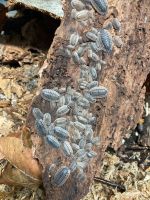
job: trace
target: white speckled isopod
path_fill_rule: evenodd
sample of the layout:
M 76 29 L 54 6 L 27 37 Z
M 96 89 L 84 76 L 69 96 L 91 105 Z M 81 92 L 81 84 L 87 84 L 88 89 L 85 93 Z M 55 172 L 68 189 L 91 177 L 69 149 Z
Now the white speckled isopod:
M 75 16 L 75 19 L 78 21 L 84 21 L 89 19 L 90 14 L 88 10 L 83 10 L 78 12 L 77 12 Z
M 87 88 L 90 89 L 94 87 L 98 86 L 98 81 L 93 81 L 87 85 Z
M 86 153 L 84 149 L 79 149 L 75 154 L 75 156 L 76 158 L 86 155 Z
M 91 151 L 87 153 L 87 155 L 89 158 L 93 158 L 97 156 L 97 153 L 93 151 Z
M 79 145 L 78 145 L 75 143 L 70 144 L 72 145 L 72 149 L 75 151 L 78 151 L 80 149 Z
M 77 121 L 75 123 L 74 121 L 74 125 L 78 130 L 82 131 L 85 130 L 86 126 L 83 124 Z
M 70 45 L 75 46 L 78 44 L 79 36 L 80 35 L 76 32 L 72 34 L 71 33 L 70 40 Z
M 84 9 L 85 7 L 85 5 L 79 0 L 72 0 L 71 2 L 71 6 L 78 11 L 80 11 Z
M 62 105 L 64 106 L 59 107 L 56 112 L 56 113 L 58 116 L 62 116 L 68 113 L 70 109 L 69 108 L 67 105 Z
M 87 32 L 86 35 L 87 38 L 90 39 L 90 40 L 95 42 L 97 40 L 97 36 L 93 33 L 91 32 Z
M 86 92 L 84 95 L 85 98 L 91 103 L 95 103 L 96 102 L 95 98 L 93 98 L 90 94 Z
M 79 141 L 79 145 L 80 149 L 84 149 L 84 148 L 86 144 L 86 140 L 87 139 L 83 138 Z
M 103 29 L 101 29 L 100 32 L 101 40 L 105 50 L 109 53 L 112 51 L 112 38 L 110 34 L 107 30 Z
M 77 162 L 74 160 L 73 160 L 70 165 L 69 168 L 71 172 L 74 172 L 77 168 Z
M 49 145 L 50 145 L 54 148 L 60 148 L 61 144 L 60 143 L 57 139 L 57 138 L 51 135 L 47 135 L 46 138 L 47 141 Z
M 78 52 L 74 52 L 72 56 L 72 59 L 75 64 L 80 65 L 81 64 L 81 60 L 78 54 L 76 53 Z
M 41 136 L 46 136 L 48 132 L 44 124 L 42 119 L 38 120 L 35 121 L 35 126 L 38 134 Z
M 60 107 L 64 105 L 65 105 L 65 96 L 60 96 L 60 97 L 58 104 L 59 108 Z
M 89 102 L 86 98 L 82 97 L 83 98 L 79 98 L 77 102 L 77 105 L 82 107 L 85 108 L 89 108 L 90 107 L 90 103 Z
M 45 113 L 43 117 L 43 122 L 46 126 L 50 126 L 51 124 L 51 117 L 50 113 Z
M 73 154 L 73 150 L 69 142 L 68 141 L 64 141 L 63 146 L 63 151 L 66 156 L 72 156 Z
M 114 36 L 113 39 L 114 44 L 117 48 L 121 48 L 123 46 L 123 42 L 121 38 L 118 36 Z
M 95 68 L 93 67 L 91 67 L 90 70 L 91 75 L 93 80 L 96 80 L 97 78 L 97 72 Z
M 60 96 L 60 94 L 54 90 L 48 89 L 44 89 L 41 91 L 41 95 L 44 100 L 50 101 L 54 101 L 59 100 Z
M 108 4 L 107 0 L 91 0 L 91 3 L 92 5 L 99 14 L 104 15 L 107 13 L 108 8 Z
M 119 18 L 114 18 L 112 21 L 113 28 L 118 31 L 122 30 L 121 29 L 121 24 L 119 20 L 117 19 Z
M 88 121 L 85 117 L 79 116 L 77 116 L 78 121 L 84 124 L 87 124 L 88 122 Z
M 89 90 L 90 93 L 92 97 L 97 98 L 102 98 L 107 96 L 108 92 L 107 88 L 103 87 L 104 86 L 100 86 L 98 87 L 94 87 Z
M 35 119 L 38 120 L 43 119 L 43 114 L 39 108 L 33 108 L 32 112 Z
M 70 171 L 71 172 L 69 168 L 65 166 L 63 166 L 59 169 L 58 169 L 53 178 L 52 183 L 54 185 L 60 187 L 61 186 L 66 182 L 70 175 Z
M 55 126 L 54 131 L 56 135 L 60 138 L 64 139 L 69 137 L 69 132 L 63 128 L 58 126 Z

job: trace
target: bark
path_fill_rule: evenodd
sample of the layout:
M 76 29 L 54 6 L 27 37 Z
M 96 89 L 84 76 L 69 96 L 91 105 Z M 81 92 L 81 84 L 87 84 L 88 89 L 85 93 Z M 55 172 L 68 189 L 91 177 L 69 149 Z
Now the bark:
M 149 25 L 150 15 L 148 11 L 150 6 L 150 2 L 146 0 L 141 1 L 137 0 L 134 1 L 130 0 L 125 1 L 121 0 L 109 0 L 109 12 L 106 18 L 95 13 L 95 21 L 83 31 L 81 26 L 78 31 L 81 33 L 90 30 L 92 26 L 99 28 L 107 21 L 113 17 L 117 17 L 121 20 L 122 28 L 119 34 L 122 39 L 124 44 L 121 50 L 114 47 L 111 55 L 103 54 L 103 60 L 107 61 L 107 66 L 103 68 L 100 74 L 99 83 L 109 89 L 108 97 L 97 102 L 93 105 L 91 110 L 97 116 L 96 134 L 100 136 L 101 140 L 101 144 L 99 148 L 95 149 L 98 154 L 97 158 L 89 166 L 86 172 L 87 178 L 84 183 L 77 182 L 73 174 L 62 187 L 52 187 L 47 168 L 50 163 L 52 163 L 55 158 L 59 158 L 59 160 L 65 164 L 69 162 L 63 155 L 61 152 L 52 149 L 41 140 L 41 142 L 35 142 L 38 136 L 34 135 L 34 141 L 36 148 L 36 156 L 43 167 L 43 181 L 46 192 L 47 199 L 67 200 L 75 200 L 80 199 L 88 192 L 91 182 L 96 171 L 102 164 L 102 160 L 104 157 L 104 153 L 108 145 L 111 145 L 116 150 L 121 144 L 121 139 L 128 134 L 129 130 L 135 127 L 143 111 L 143 107 L 145 91 L 144 83 L 150 70 L 150 60 L 149 62 L 150 45 L 149 41 L 150 29 Z M 65 87 L 69 85 L 75 88 L 77 87 L 76 79 L 79 77 L 79 68 L 72 64 L 70 58 L 66 57 L 64 53 L 64 50 L 68 44 L 69 30 L 75 27 L 75 23 L 70 18 L 71 7 L 69 1 L 63 3 L 65 15 L 60 26 L 56 32 L 54 40 L 48 53 L 47 59 L 44 65 L 41 80 L 41 85 L 38 92 L 43 88 Z M 33 100 L 27 121 L 27 125 L 33 129 L 34 127 L 34 119 L 31 111 L 33 107 L 39 107 L 43 112 L 47 112 L 49 109 L 49 103 L 42 100 L 41 96 L 37 95 Z M 55 117 L 54 112 L 51 117 Z M 113 35 L 118 33 L 112 32 Z

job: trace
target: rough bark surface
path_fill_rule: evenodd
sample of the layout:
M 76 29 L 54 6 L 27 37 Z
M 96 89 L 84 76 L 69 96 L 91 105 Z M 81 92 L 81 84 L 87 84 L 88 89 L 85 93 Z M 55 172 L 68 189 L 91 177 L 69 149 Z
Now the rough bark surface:
M 95 113 L 98 119 L 96 128 L 97 132 L 101 139 L 101 146 L 97 149 L 98 157 L 87 169 L 87 179 L 83 184 L 78 182 L 74 178 L 74 174 L 70 176 L 70 177 L 64 186 L 60 187 L 53 187 L 50 182 L 50 178 L 48 174 L 47 166 L 54 161 L 58 161 L 58 168 L 62 161 L 64 165 L 69 161 L 64 157 L 62 153 L 52 149 L 47 145 L 36 135 L 33 136 L 34 145 L 36 150 L 35 155 L 39 160 L 43 167 L 43 181 L 46 192 L 47 199 L 56 200 L 79 200 L 88 192 L 89 186 L 98 167 L 101 166 L 105 149 L 110 144 L 115 150 L 120 146 L 122 138 L 125 137 L 129 129 L 134 128 L 143 111 L 143 108 L 145 89 L 143 85 L 150 70 L 150 63 L 149 59 L 150 49 L 149 37 L 150 33 L 150 29 L 149 25 L 150 15 L 149 10 L 150 2 L 146 0 L 141 1 L 137 0 L 134 1 L 130 0 L 125 1 L 121 0 L 109 0 L 109 8 L 110 6 L 108 17 L 103 17 L 95 13 L 96 19 L 92 26 L 97 27 L 102 27 L 103 23 L 114 16 L 119 18 L 122 24 L 122 28 L 119 34 L 124 42 L 122 49 L 113 48 L 113 53 L 110 55 L 103 55 L 103 60 L 107 61 L 107 66 L 103 68 L 100 77 L 100 84 L 108 88 L 109 92 L 107 99 L 103 99 L 95 104 L 92 108 L 92 112 Z M 40 92 L 41 88 L 65 87 L 70 85 L 76 88 L 76 80 L 79 75 L 79 69 L 71 63 L 69 58 L 65 57 L 64 50 L 68 42 L 69 29 L 75 26 L 74 22 L 71 21 L 70 16 L 71 7 L 69 1 L 67 1 L 63 4 L 65 15 L 60 26 L 57 30 L 55 37 L 48 54 L 47 59 L 44 64 L 39 91 Z M 49 109 L 49 103 L 43 101 L 39 94 L 33 100 L 31 107 L 39 107 L 43 112 L 47 112 Z M 27 125 L 33 129 L 34 127 L 34 119 L 30 109 L 27 121 Z M 52 110 L 51 113 L 55 113 Z M 56 117 L 53 114 L 52 117 Z

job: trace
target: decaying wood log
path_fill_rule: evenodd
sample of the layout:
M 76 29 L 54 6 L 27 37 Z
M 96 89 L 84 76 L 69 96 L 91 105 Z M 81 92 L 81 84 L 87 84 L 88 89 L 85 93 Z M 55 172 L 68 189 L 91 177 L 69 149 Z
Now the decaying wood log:
M 116 149 L 120 146 L 122 138 L 125 137 L 129 129 L 134 128 L 143 110 L 144 97 L 145 89 L 143 85 L 150 70 L 149 54 L 150 45 L 149 40 L 150 28 L 149 26 L 150 14 L 147 9 L 150 7 L 150 2 L 146 0 L 141 1 L 137 0 L 133 1 L 129 0 L 125 1 L 109 0 L 109 11 L 106 16 L 100 15 L 93 9 L 93 11 L 95 18 L 87 26 L 85 25 L 77 26 L 75 20 L 70 19 L 71 9 L 70 1 L 66 1 L 63 3 L 65 16 L 62 20 L 60 27 L 57 29 L 55 37 L 50 49 L 44 65 L 41 80 L 41 86 L 38 91 L 40 94 L 41 88 L 45 88 L 64 87 L 71 86 L 76 89 L 77 87 L 77 80 L 79 77 L 79 67 L 77 67 L 65 53 L 66 46 L 69 44 L 70 30 L 77 30 L 82 36 L 85 31 L 90 31 L 92 27 L 98 28 L 102 28 L 103 24 L 115 17 L 120 19 L 122 26 L 121 31 L 117 34 L 116 31 L 110 31 L 112 35 L 118 34 L 123 40 L 123 46 L 120 50 L 113 46 L 112 54 L 103 53 L 101 58 L 107 62 L 107 64 L 100 73 L 99 83 L 109 89 L 107 98 L 104 98 L 98 101 L 92 106 L 91 111 L 97 118 L 96 131 L 101 139 L 100 147 L 94 149 L 98 154 L 97 158 L 92 161 L 86 170 L 86 180 L 83 182 L 78 182 L 75 177 L 75 172 L 73 173 L 62 187 L 54 187 L 51 183 L 51 178 L 48 174 L 48 167 L 51 163 L 56 162 L 58 168 L 63 165 L 68 165 L 69 159 L 64 156 L 63 153 L 52 148 L 42 140 L 38 142 L 40 137 L 35 134 L 33 137 L 33 141 L 36 150 L 35 155 L 43 167 L 43 181 L 46 192 L 47 199 L 56 200 L 75 200 L 80 199 L 88 192 L 89 186 L 97 169 L 101 166 L 105 148 L 109 145 Z M 33 129 L 35 121 L 32 114 L 32 107 L 39 107 L 44 112 L 50 112 L 54 121 L 55 113 L 50 109 L 49 102 L 43 100 L 41 96 L 37 95 L 33 100 L 27 121 L 27 125 Z

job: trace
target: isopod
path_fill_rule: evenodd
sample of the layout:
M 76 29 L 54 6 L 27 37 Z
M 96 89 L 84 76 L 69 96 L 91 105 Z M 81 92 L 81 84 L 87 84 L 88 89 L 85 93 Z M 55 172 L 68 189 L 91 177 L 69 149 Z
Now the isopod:
M 69 137 L 69 132 L 63 128 L 58 126 L 55 126 L 54 129 L 55 134 L 60 138 L 65 139 Z
M 59 169 L 58 169 L 53 178 L 52 183 L 54 185 L 60 187 L 61 186 L 66 182 L 70 175 L 70 171 L 71 172 L 69 168 L 65 166 L 63 166 Z
M 86 144 L 86 140 L 87 139 L 83 138 L 79 141 L 79 145 L 80 149 L 84 149 L 84 148 Z
M 87 124 L 88 122 L 88 121 L 85 117 L 81 116 L 77 116 L 78 121 L 84 124 Z
M 74 52 L 72 56 L 73 62 L 78 65 L 82 64 L 81 63 L 81 61 L 79 55 L 78 56 L 77 52 Z
M 94 87 L 89 90 L 90 93 L 92 97 L 97 98 L 102 98 L 107 96 L 108 92 L 107 88 L 103 87 L 104 86 L 100 86 L 98 87 Z
M 79 36 L 80 35 L 76 32 L 72 34 L 71 33 L 70 40 L 70 45 L 75 46 L 78 44 Z
M 114 36 L 113 39 L 114 45 L 119 48 L 121 48 L 123 45 L 122 39 L 118 36 Z
M 85 6 L 81 1 L 77 0 L 72 0 L 71 2 L 71 6 L 78 11 L 80 11 L 84 9 L 85 7 Z
M 35 117 L 36 121 L 37 120 L 43 119 L 43 114 L 39 108 L 33 108 L 32 112 L 34 117 Z
M 94 87 L 98 86 L 98 81 L 93 81 L 87 85 L 87 88 L 90 89 Z
M 86 92 L 84 95 L 85 98 L 91 103 L 95 103 L 96 102 L 95 98 L 93 98 L 90 94 Z
M 61 117 L 60 118 L 56 118 L 56 120 L 54 122 L 55 125 L 58 126 L 61 124 L 66 124 L 67 122 L 67 118 Z
M 73 160 L 70 165 L 69 168 L 71 172 L 74 172 L 76 170 L 77 166 L 77 162 L 74 160 Z
M 46 138 L 47 141 L 49 145 L 50 145 L 54 148 L 60 148 L 61 144 L 60 143 L 57 139 L 57 138 L 51 135 L 47 135 Z
M 60 107 L 64 105 L 65 105 L 65 96 L 60 96 L 60 98 L 58 104 Z
M 76 158 L 86 155 L 86 153 L 84 149 L 79 149 L 75 154 L 75 156 Z
M 108 4 L 107 0 L 91 0 L 91 3 L 92 5 L 99 14 L 104 15 L 107 13 L 108 8 Z
M 77 121 L 75 123 L 74 121 L 74 125 L 78 130 L 82 131 L 85 130 L 86 126 L 83 124 Z
M 60 95 L 59 93 L 54 90 L 48 89 L 44 89 L 41 91 L 41 95 L 44 100 L 51 101 L 55 101 L 59 99 Z
M 87 152 L 87 156 L 90 158 L 96 157 L 97 155 L 97 153 L 93 151 L 89 151 L 91 152 Z
M 73 150 L 69 142 L 68 141 L 64 141 L 63 146 L 63 151 L 66 156 L 72 156 L 73 154 Z
M 35 123 L 35 125 L 37 132 L 40 136 L 46 136 L 47 134 L 48 133 L 46 128 L 44 124 L 42 119 L 38 120 L 36 120 Z
M 97 72 L 95 68 L 93 67 L 91 67 L 90 70 L 91 75 L 93 80 L 96 80 L 97 78 Z
M 121 24 L 119 20 L 117 19 L 119 18 L 114 18 L 112 21 L 113 28 L 118 31 L 122 30 L 121 29 Z
M 59 107 L 56 112 L 56 113 L 58 116 L 62 116 L 66 114 L 70 111 L 69 107 L 66 105 L 62 105 L 64 106 Z
M 77 167 L 83 169 L 85 169 L 88 165 L 87 161 L 81 161 L 83 162 L 77 161 Z
M 112 38 L 110 34 L 107 30 L 103 29 L 101 29 L 100 32 L 101 40 L 104 47 L 106 51 L 110 53 L 112 50 Z
M 84 10 L 77 12 L 75 16 L 75 19 L 78 21 L 84 21 L 89 19 L 89 14 L 90 14 L 88 10 Z
M 79 98 L 77 102 L 77 105 L 82 107 L 85 108 L 89 108 L 90 104 L 88 100 L 86 98 L 82 97 L 83 98 Z
M 75 143 L 70 144 L 72 145 L 72 149 L 75 151 L 78 151 L 80 149 L 79 145 L 78 145 Z
M 43 122 L 46 126 L 50 126 L 51 124 L 51 117 L 50 113 L 45 113 L 43 118 Z
M 93 33 L 91 32 L 87 32 L 86 35 L 87 38 L 90 39 L 90 40 L 95 42 L 97 40 L 97 36 Z

